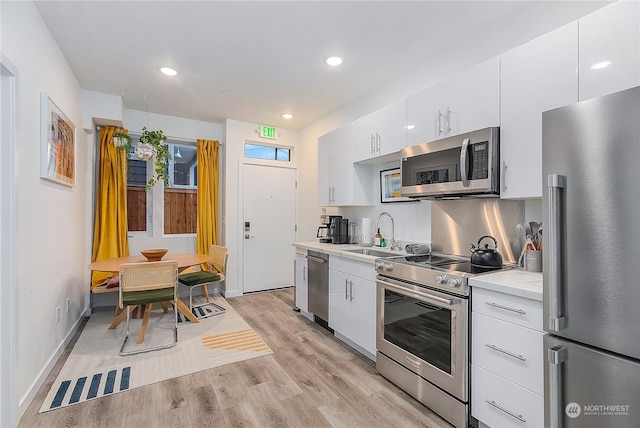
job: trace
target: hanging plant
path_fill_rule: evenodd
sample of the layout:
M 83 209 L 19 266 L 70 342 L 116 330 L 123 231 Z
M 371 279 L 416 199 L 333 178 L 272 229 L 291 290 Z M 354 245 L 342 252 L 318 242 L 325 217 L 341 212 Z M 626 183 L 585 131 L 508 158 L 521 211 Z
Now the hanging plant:
M 162 181 L 168 186 L 168 161 L 172 159 L 172 155 L 164 144 L 167 139 L 162 130 L 149 131 L 144 126 L 139 141 L 135 147 L 135 153 L 137 158 L 144 161 L 148 160 L 155 155 L 153 173 L 146 185 L 146 190 L 150 190 L 157 182 Z M 124 150 L 128 154 L 133 146 L 131 137 L 127 134 L 120 132 L 115 132 L 113 136 L 114 145 Z
M 127 152 L 131 150 L 132 144 L 132 140 L 131 138 L 128 134 L 120 132 L 115 132 L 113 135 L 113 142 L 116 147 L 122 148 L 127 151 Z
M 154 171 L 152 177 L 147 181 L 146 189 L 150 190 L 157 182 L 162 181 L 166 185 L 168 185 L 168 161 L 172 160 L 172 156 L 165 144 L 167 137 L 164 135 L 162 130 L 149 131 L 144 126 L 142 129 L 142 134 L 140 137 L 140 145 L 146 145 L 146 147 L 136 147 L 136 156 L 139 150 L 146 158 L 149 152 L 149 147 L 151 148 L 152 154 L 155 154 L 154 165 Z

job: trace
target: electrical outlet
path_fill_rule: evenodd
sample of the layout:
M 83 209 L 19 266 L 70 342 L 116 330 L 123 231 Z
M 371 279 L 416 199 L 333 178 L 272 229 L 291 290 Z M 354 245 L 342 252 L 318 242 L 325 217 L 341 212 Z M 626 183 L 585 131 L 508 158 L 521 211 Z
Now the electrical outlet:
M 57 324 L 60 320 L 60 308 L 58 305 L 56 308 L 56 322 Z
M 67 298 L 66 301 L 66 313 L 69 313 L 70 307 L 70 298 Z

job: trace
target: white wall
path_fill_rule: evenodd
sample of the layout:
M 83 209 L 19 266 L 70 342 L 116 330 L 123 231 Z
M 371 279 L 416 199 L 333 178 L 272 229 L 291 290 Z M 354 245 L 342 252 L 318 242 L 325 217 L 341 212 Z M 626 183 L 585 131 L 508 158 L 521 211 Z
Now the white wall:
M 298 139 L 298 132 L 279 128 L 280 135 L 277 140 L 266 140 L 259 138 L 257 131 L 259 124 L 248 123 L 228 119 L 225 124 L 226 134 L 224 176 L 226 194 L 223 218 L 225 238 L 225 244 L 229 250 L 228 271 L 226 279 L 226 297 L 241 295 L 242 291 L 243 231 L 242 216 L 243 212 L 241 179 L 242 167 L 244 160 L 244 142 L 256 142 L 264 144 L 275 144 L 294 148 L 291 164 L 293 166 L 299 166 L 299 170 L 311 166 L 306 163 L 301 163 Z
M 16 67 L 19 78 L 16 82 L 16 182 L 15 207 L 16 223 L 15 276 L 17 327 L 15 386 L 19 418 L 56 361 L 81 318 L 89 273 L 86 267 L 91 252 L 86 245 L 86 199 L 92 185 L 87 170 L 87 136 L 82 128 L 82 89 L 32 2 L 2 2 L 1 28 L 2 34 L 2 53 Z M 40 92 L 47 92 L 57 105 L 76 126 L 76 187 L 65 187 L 40 178 L 39 162 L 40 152 Z M 61 320 L 56 324 L 55 307 L 61 307 Z M 69 314 L 65 310 L 65 302 L 68 297 L 71 303 Z

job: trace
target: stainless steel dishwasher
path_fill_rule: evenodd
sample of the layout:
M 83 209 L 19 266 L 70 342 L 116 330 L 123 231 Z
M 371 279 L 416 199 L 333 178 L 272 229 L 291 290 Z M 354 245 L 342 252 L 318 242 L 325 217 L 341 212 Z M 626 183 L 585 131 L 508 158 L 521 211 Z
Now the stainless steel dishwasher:
M 307 257 L 308 265 L 308 309 L 316 318 L 320 318 L 325 324 L 328 323 L 328 300 L 329 294 L 328 290 L 329 280 L 329 255 L 313 251 L 308 251 Z

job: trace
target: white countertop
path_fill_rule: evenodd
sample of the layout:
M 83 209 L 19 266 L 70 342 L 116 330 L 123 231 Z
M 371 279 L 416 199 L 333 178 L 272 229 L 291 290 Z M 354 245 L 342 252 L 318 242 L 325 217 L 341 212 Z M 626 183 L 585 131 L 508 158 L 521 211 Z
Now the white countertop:
M 382 251 L 390 253 L 390 255 L 407 255 L 406 251 L 393 251 L 388 247 L 367 247 L 354 244 L 340 244 L 322 243 L 314 241 L 309 242 L 299 242 L 293 243 L 294 247 L 307 250 L 318 251 L 333 256 L 348 258 L 357 261 L 373 264 L 377 256 L 355 253 L 347 250 L 356 250 L 366 248 L 377 251 Z
M 477 287 L 540 301 L 543 301 L 543 277 L 541 272 L 531 272 L 520 269 L 512 269 L 494 273 L 481 275 L 469 279 L 469 285 L 473 287 Z

